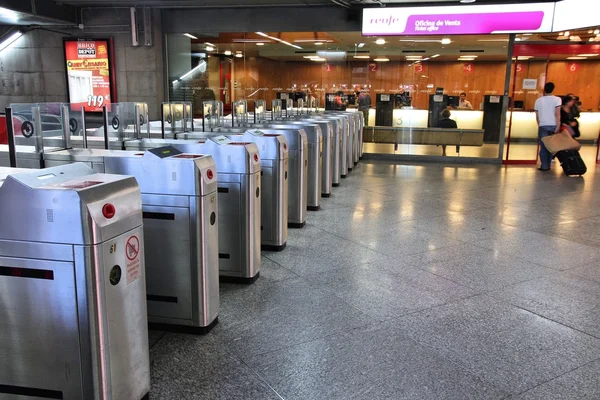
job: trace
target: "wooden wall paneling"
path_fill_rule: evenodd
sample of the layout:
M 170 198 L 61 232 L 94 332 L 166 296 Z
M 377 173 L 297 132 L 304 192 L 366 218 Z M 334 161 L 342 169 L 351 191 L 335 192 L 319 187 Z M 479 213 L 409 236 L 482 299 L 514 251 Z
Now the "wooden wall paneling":
M 569 93 L 573 93 L 579 96 L 582 103 L 583 110 L 598 111 L 600 100 L 600 61 L 592 61 L 579 60 L 575 61 L 550 61 L 548 68 L 548 80 L 554 82 L 556 86 L 555 94 L 562 95 Z M 569 68 L 574 64 L 575 70 Z

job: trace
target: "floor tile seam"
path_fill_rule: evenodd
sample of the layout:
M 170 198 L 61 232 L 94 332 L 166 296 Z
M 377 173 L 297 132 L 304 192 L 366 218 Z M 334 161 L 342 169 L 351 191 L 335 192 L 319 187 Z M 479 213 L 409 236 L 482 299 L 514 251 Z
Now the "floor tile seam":
M 439 348 L 414 338 L 392 326 L 386 326 L 383 330 L 392 330 L 395 334 L 399 335 L 404 339 L 411 342 L 424 349 L 433 356 L 443 360 L 459 369 L 465 373 L 480 380 L 482 382 L 501 392 L 506 393 L 502 398 L 507 399 L 514 395 L 510 390 L 505 389 L 490 381 L 480 374 L 478 369 L 472 369 L 445 355 L 439 352 Z M 410 315 L 417 314 L 415 313 L 411 313 Z M 451 350 L 450 353 L 454 353 Z M 459 356 L 461 355 L 457 354 L 455 355 Z
M 555 323 L 577 332 L 578 332 L 594 339 L 600 340 L 600 336 L 596 336 L 590 333 L 584 331 L 580 329 L 567 324 L 563 322 L 558 321 L 552 318 L 541 314 L 526 307 L 514 304 L 509 301 L 505 300 L 506 299 L 499 298 L 492 293 L 487 293 L 487 295 L 492 297 L 496 300 L 508 305 L 522 310 L 530 313 L 536 316 Z
M 324 228 L 317 228 L 327 233 L 340 239 L 348 241 L 363 248 L 373 251 L 381 255 L 383 255 L 389 258 L 391 257 L 389 256 L 388 256 L 378 251 L 371 248 L 371 247 L 367 246 L 364 244 L 356 241 L 350 238 L 344 237 L 340 235 L 337 233 L 329 231 Z
M 265 378 L 261 375 L 241 357 L 236 353 L 238 352 L 233 352 L 236 357 L 262 382 L 274 393 L 282 400 L 285 400 L 285 398 L 279 394 L 279 392 L 268 382 L 267 382 Z
M 559 239 L 567 241 L 570 243 L 574 244 L 591 248 L 591 249 L 600 250 L 600 248 L 599 248 L 595 246 L 590 246 L 564 238 L 563 237 L 555 236 L 545 233 L 532 230 L 528 230 L 520 228 L 524 231 L 532 233 L 540 234 L 545 236 L 551 239 Z M 598 257 L 591 261 L 592 262 L 596 260 L 600 259 L 600 252 L 598 256 Z M 542 229 L 545 227 L 540 227 L 542 228 L 535 228 L 538 229 Z M 576 220 L 570 222 L 576 222 L 581 220 L 574 221 Z M 546 227 L 549 227 L 554 225 L 550 225 Z
M 561 272 L 564 270 L 555 269 L 539 263 L 530 260 L 516 255 L 511 255 L 511 257 L 523 262 L 532 264 L 532 265 L 544 268 L 548 270 L 549 271 L 554 271 Z M 484 241 L 491 240 L 492 239 L 484 239 L 484 240 L 472 242 L 469 242 L 469 244 L 473 245 L 480 248 L 489 251 L 487 252 L 492 252 L 495 250 L 480 245 L 479 243 Z M 593 262 L 598 260 L 599 259 L 594 259 L 589 262 L 589 263 L 593 263 Z M 587 265 L 588 263 L 584 264 L 582 265 Z M 574 267 L 572 268 L 576 268 L 578 267 Z
M 305 279 L 304 277 L 300 275 L 279 263 L 279 262 L 274 260 L 267 255 L 262 255 L 261 253 L 261 257 L 264 257 L 278 266 L 293 274 L 296 277 L 290 278 L 286 278 L 275 282 L 279 282 L 284 281 L 290 279 L 300 278 Z
M 414 310 L 400 316 L 390 318 L 386 321 L 393 322 L 398 322 L 398 320 L 421 313 L 428 312 L 439 308 L 470 299 L 474 297 L 482 296 L 483 295 L 488 295 L 484 293 L 478 293 L 474 294 L 468 295 L 459 298 L 453 299 L 441 304 L 432 305 L 432 306 L 417 310 Z
M 514 396 L 520 396 L 537 388 L 561 378 L 561 377 L 577 370 L 585 367 L 596 362 L 600 361 L 600 357 L 596 359 L 592 360 L 576 367 L 570 370 L 560 374 L 548 380 L 538 384 L 532 387 L 521 392 L 515 394 Z
M 343 330 L 339 330 L 298 342 L 289 344 L 278 348 L 250 355 L 249 359 L 266 356 L 272 353 L 280 352 L 289 350 L 295 347 L 321 340 L 334 336 L 341 336 L 350 332 L 361 329 L 370 327 L 374 325 L 373 323 L 370 323 L 362 325 L 356 326 Z M 373 328 L 369 331 L 373 332 L 377 332 L 382 330 L 389 329 L 382 323 L 386 321 L 375 321 L 380 324 L 380 327 Z M 237 352 L 237 350 L 231 350 L 237 357 L 241 359 L 245 362 L 242 355 Z

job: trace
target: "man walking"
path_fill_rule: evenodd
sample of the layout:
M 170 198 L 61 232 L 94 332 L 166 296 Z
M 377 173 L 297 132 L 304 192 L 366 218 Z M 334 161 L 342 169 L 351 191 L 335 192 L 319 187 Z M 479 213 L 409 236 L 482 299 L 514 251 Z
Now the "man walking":
M 540 145 L 540 157 L 541 165 L 539 171 L 549 171 L 551 164 L 552 156 L 543 143 L 542 138 L 559 132 L 561 127 L 560 120 L 560 110 L 562 105 L 562 101 L 559 97 L 552 95 L 555 88 L 554 82 L 547 82 L 544 87 L 544 95 L 536 100 L 535 104 L 536 118 L 538 126 L 538 134 Z

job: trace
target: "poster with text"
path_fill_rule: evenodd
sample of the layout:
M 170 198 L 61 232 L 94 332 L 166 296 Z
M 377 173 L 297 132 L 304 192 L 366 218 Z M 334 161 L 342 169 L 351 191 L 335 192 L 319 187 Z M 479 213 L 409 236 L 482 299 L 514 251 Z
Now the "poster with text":
M 95 112 L 102 111 L 102 107 L 106 105 L 108 109 L 111 102 L 111 69 L 109 59 L 109 46 L 107 40 L 68 40 L 64 42 L 69 99 L 73 109 L 79 109 L 82 105 L 86 111 Z

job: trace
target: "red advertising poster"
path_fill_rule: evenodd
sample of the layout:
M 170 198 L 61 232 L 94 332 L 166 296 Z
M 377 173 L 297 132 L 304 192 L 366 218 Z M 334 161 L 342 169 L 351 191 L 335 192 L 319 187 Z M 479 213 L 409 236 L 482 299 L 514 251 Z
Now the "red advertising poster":
M 85 111 L 95 112 L 102 111 L 102 107 L 106 105 L 108 109 L 112 100 L 111 79 L 111 69 L 108 40 L 66 40 L 64 44 L 69 98 L 70 103 L 77 109 L 84 105 Z

